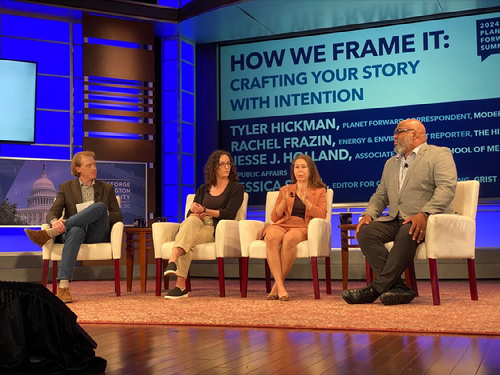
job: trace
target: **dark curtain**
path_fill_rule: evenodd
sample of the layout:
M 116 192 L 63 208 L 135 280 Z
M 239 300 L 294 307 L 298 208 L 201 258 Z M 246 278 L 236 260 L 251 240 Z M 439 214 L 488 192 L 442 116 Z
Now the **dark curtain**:
M 39 284 L 19 282 L 6 282 L 0 281 L 0 374 L 30 374 L 37 373 L 56 374 L 100 372 L 104 372 L 107 362 L 103 359 L 95 356 L 94 349 L 98 346 L 87 333 L 76 323 L 77 317 L 69 308 L 46 288 Z

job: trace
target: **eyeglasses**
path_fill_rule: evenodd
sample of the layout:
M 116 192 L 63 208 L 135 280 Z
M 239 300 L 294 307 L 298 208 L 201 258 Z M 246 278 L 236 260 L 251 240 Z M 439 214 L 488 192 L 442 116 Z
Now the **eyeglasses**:
M 413 131 L 417 131 L 415 129 L 403 128 L 399 128 L 395 129 L 395 130 L 393 134 L 395 136 L 397 135 L 398 136 L 402 133 Z
M 222 168 L 226 167 L 230 168 L 232 165 L 232 163 L 230 162 L 222 162 L 218 164 L 218 168 Z

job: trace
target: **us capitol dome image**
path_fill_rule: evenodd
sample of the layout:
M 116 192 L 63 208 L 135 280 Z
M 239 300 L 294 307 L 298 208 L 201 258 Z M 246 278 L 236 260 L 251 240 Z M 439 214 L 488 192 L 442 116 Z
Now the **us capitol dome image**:
M 34 183 L 30 192 L 30 195 L 27 200 L 27 208 L 18 208 L 17 213 L 18 217 L 30 225 L 40 225 L 44 223 L 47 215 L 52 205 L 57 194 L 57 192 L 52 181 L 47 178 L 47 174 L 44 163 L 42 168 L 41 177 L 36 181 Z

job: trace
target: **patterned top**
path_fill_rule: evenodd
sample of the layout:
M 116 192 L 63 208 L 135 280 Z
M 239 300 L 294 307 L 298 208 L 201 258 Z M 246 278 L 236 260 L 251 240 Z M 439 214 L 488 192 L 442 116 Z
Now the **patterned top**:
M 94 192 L 95 180 L 93 180 L 91 185 L 90 186 L 86 186 L 79 178 L 79 181 L 82 193 L 83 203 L 94 200 L 94 196 L 95 196 Z
M 414 149 L 406 159 L 403 154 L 399 154 L 396 158 L 396 159 L 400 160 L 399 186 L 399 191 L 400 191 L 403 184 L 409 167 L 415 159 L 420 149 L 425 143 L 423 143 Z

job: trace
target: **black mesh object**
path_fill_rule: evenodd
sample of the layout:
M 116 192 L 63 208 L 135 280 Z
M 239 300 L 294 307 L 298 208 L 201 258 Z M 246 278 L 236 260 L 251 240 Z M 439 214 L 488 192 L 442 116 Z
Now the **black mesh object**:
M 77 317 L 69 308 L 46 288 L 39 284 L 20 282 L 8 282 L 0 281 L 0 374 L 21 374 L 44 373 L 57 374 L 99 372 L 104 372 L 106 367 L 106 360 L 95 356 L 94 349 L 98 346 L 76 321 Z

